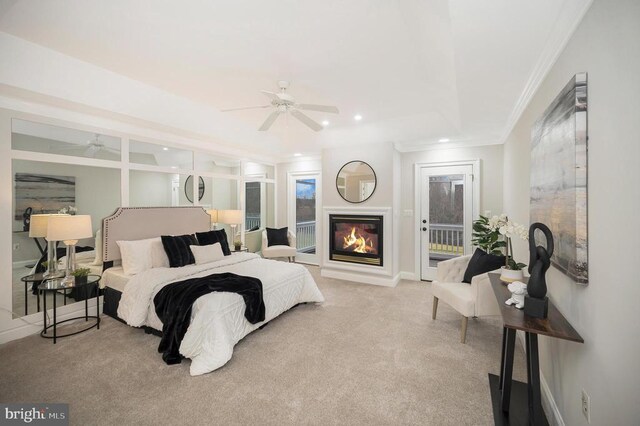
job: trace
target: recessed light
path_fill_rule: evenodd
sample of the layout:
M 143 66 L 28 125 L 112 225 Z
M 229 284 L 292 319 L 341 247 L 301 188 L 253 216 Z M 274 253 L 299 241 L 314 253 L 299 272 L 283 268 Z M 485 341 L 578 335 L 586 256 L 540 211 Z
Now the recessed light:
M 172 169 L 176 169 L 179 167 L 175 166 L 171 166 Z
M 303 155 L 300 153 L 294 153 L 294 155 L 293 153 L 294 157 L 299 157 Z
M 168 151 L 170 149 L 166 147 L 163 147 L 164 152 L 165 151 Z
M 326 127 L 327 126 L 330 124 L 328 120 L 323 120 L 321 124 Z
M 449 142 L 451 140 L 448 138 L 442 138 L 438 140 L 438 142 L 443 143 Z
M 362 118 L 362 115 L 358 114 L 357 113 L 354 117 L 355 120 L 358 121 L 362 120 L 363 116 Z

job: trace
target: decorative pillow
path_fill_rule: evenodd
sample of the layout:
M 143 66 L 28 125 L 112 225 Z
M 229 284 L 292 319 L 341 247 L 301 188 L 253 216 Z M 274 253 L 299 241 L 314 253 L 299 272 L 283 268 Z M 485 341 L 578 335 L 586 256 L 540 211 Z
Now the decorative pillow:
M 195 263 L 198 265 L 211 262 L 217 261 L 226 258 L 222 250 L 222 247 L 220 243 L 214 243 L 214 244 L 202 246 L 192 245 L 190 246 L 190 250 L 191 250 L 195 259 Z
M 214 230 L 206 232 L 200 232 L 196 233 L 197 240 L 200 246 L 204 246 L 211 245 L 216 243 L 220 243 L 223 252 L 225 256 L 231 255 L 231 250 L 230 252 L 226 231 L 223 229 L 219 230 Z
M 134 241 L 116 241 L 121 253 L 122 265 L 125 275 L 134 275 L 145 271 L 152 268 L 152 259 L 149 240 L 136 240 Z
M 282 245 L 289 246 L 288 235 L 288 227 L 281 228 L 279 229 L 275 229 L 267 227 L 266 229 L 267 233 L 267 237 L 268 247 L 278 245 Z
M 197 245 L 198 243 L 194 235 L 184 235 L 180 236 L 161 236 L 162 244 L 169 260 L 169 264 L 171 268 L 184 266 L 195 263 L 194 257 L 189 247 L 191 245 Z
M 92 263 L 90 264 L 94 265 L 99 266 L 103 264 L 103 259 L 102 261 L 103 254 L 102 237 L 102 233 L 101 228 L 99 228 L 96 233 L 95 238 L 95 257 Z
M 255 225 L 255 226 L 248 230 L 247 232 L 251 232 L 256 231 L 260 229 L 259 225 Z
M 489 254 L 479 248 L 477 248 L 470 260 L 464 275 L 463 282 L 467 283 L 471 283 L 471 280 L 474 276 L 493 271 L 505 265 L 505 256 Z
M 147 240 L 150 242 L 150 248 L 152 260 L 152 268 L 165 267 L 170 267 L 169 259 L 163 245 L 161 237 L 158 237 Z

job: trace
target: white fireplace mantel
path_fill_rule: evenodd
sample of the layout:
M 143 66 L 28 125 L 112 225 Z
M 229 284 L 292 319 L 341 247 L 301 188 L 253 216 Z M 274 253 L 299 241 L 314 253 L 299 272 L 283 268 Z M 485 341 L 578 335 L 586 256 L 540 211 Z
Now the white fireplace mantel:
M 321 268 L 321 275 L 325 277 L 343 279 L 359 282 L 387 286 L 396 286 L 399 277 L 393 277 L 393 258 L 392 253 L 393 247 L 392 222 L 393 216 L 391 207 L 351 206 L 347 207 L 323 207 L 323 250 Z M 383 220 L 383 266 L 357 264 L 330 260 L 330 246 L 329 235 L 330 231 L 329 218 L 331 214 L 336 215 L 342 214 L 382 216 Z

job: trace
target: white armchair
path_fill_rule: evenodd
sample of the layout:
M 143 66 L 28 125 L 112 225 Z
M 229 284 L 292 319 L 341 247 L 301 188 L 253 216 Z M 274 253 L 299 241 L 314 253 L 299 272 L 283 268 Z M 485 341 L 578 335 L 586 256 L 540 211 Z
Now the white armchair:
M 487 272 L 473 277 L 470 284 L 462 282 L 471 255 L 467 255 L 439 262 L 437 268 L 437 280 L 432 282 L 432 292 L 434 296 L 432 318 L 436 319 L 438 301 L 442 300 L 462 315 L 461 334 L 461 342 L 466 343 L 466 334 L 469 317 L 500 315 L 499 307 L 491 286 Z
M 267 230 L 262 231 L 262 256 L 265 258 L 275 258 L 284 257 L 288 258 L 289 262 L 295 261 L 295 257 L 297 252 L 296 245 L 296 236 L 289 229 L 287 236 L 288 241 L 288 245 L 278 245 L 268 246 Z

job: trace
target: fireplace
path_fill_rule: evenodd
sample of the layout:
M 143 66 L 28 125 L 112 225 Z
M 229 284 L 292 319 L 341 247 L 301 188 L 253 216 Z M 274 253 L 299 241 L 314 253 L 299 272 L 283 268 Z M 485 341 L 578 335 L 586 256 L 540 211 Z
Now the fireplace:
M 357 215 L 347 215 L 343 214 L 337 215 L 329 214 L 329 220 L 330 260 L 376 266 L 383 266 L 383 216 Z

